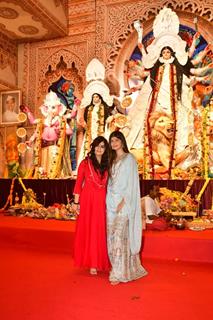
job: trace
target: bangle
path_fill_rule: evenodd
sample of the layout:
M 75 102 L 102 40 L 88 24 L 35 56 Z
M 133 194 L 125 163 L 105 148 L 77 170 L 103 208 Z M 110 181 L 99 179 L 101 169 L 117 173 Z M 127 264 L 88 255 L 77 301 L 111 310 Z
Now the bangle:
M 79 202 L 74 202 L 76 201 L 72 202 L 76 205 L 79 205 Z

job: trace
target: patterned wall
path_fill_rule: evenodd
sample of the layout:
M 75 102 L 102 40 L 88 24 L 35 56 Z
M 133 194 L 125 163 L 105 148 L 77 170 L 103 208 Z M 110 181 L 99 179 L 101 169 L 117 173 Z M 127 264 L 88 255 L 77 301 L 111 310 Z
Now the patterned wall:
M 85 84 L 84 75 L 87 64 L 94 56 L 98 57 L 106 66 L 107 71 L 113 70 L 121 83 L 123 80 L 123 69 L 124 61 L 129 58 L 134 49 L 137 42 L 137 37 L 132 25 L 133 21 L 140 18 L 144 23 L 144 33 L 151 31 L 153 20 L 155 16 L 163 6 L 168 6 L 177 11 L 181 24 L 194 27 L 193 18 L 198 15 L 198 22 L 199 30 L 204 37 L 209 43 L 213 37 L 210 31 L 212 27 L 213 15 L 213 2 L 210 0 L 194 1 L 180 1 L 173 0 L 156 1 L 153 5 L 149 0 L 143 1 L 135 1 L 103 0 L 73 1 L 68 1 L 69 31 L 68 37 L 25 45 L 24 56 L 24 69 L 23 78 L 24 82 L 23 93 L 24 102 L 36 107 L 44 93 L 45 85 L 42 90 L 46 78 L 45 74 L 48 70 L 49 64 L 54 70 L 62 55 L 68 69 L 74 61 L 79 76 L 83 78 L 82 89 Z M 82 92 L 78 91 L 77 95 L 81 97 Z

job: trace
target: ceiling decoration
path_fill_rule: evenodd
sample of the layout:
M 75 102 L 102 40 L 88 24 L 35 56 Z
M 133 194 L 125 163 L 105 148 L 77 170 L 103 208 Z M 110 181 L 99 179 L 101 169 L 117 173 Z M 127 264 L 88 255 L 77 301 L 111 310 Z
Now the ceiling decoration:
M 24 34 L 27 35 L 34 35 L 39 33 L 39 29 L 33 26 L 27 25 L 23 25 L 19 27 L 18 30 Z
M 0 0 L 0 32 L 5 35 L 11 40 L 17 43 L 38 41 L 39 40 L 46 40 L 67 36 L 67 9 L 68 1 L 64 0 L 48 0 L 48 2 L 43 0 Z
M 0 17 L 7 19 L 16 19 L 19 15 L 17 11 L 11 8 L 5 7 L 0 7 Z

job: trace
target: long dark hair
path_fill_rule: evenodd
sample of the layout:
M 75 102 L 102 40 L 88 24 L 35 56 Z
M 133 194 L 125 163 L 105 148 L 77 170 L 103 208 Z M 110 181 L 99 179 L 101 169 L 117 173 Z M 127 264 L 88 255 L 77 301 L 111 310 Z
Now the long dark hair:
M 116 151 L 111 148 L 111 141 L 113 137 L 115 137 L 120 140 L 121 140 L 122 144 L 123 150 L 125 153 L 129 153 L 129 152 L 126 140 L 122 132 L 118 131 L 115 131 L 111 133 L 109 139 L 109 163 L 110 173 L 113 163 L 116 158 Z
M 173 56 L 174 58 L 173 64 L 176 66 L 177 86 L 177 99 L 180 100 L 181 100 L 182 88 L 183 74 L 184 74 L 188 77 L 190 74 L 190 68 L 193 68 L 193 66 L 190 59 L 183 67 L 181 64 L 180 64 L 175 56 L 175 54 L 171 47 L 167 46 L 164 46 L 161 51 L 160 56 L 162 56 L 163 51 L 166 49 L 170 50 L 172 58 Z M 150 83 L 153 90 L 157 84 L 156 82 L 158 80 L 156 79 L 158 70 L 161 65 L 164 65 L 158 59 L 150 71 Z
M 89 153 L 88 152 L 88 157 L 92 162 L 94 168 L 96 172 L 100 172 L 102 178 L 105 172 L 105 171 L 109 169 L 109 144 L 107 140 L 102 136 L 97 136 L 93 141 L 91 145 L 91 149 Z M 105 147 L 105 151 L 102 156 L 100 164 L 98 161 L 95 154 L 95 148 L 102 142 L 104 142 Z
M 109 107 L 104 101 L 101 95 L 97 93 L 94 93 L 92 96 L 91 103 L 87 106 L 85 107 L 84 118 L 85 122 L 87 122 L 88 113 L 89 109 L 90 106 L 94 106 L 93 99 L 94 95 L 100 96 L 98 97 L 101 99 L 101 103 L 104 107 L 104 124 L 105 126 L 105 122 L 109 115 Z

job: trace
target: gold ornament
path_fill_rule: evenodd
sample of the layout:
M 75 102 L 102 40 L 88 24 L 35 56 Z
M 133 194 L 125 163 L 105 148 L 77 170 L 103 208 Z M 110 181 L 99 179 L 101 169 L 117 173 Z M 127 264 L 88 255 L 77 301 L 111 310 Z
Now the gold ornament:
M 26 121 L 27 119 L 27 115 L 25 113 L 21 112 L 20 112 L 17 117 L 18 122 L 22 123 Z
M 17 129 L 16 132 L 17 136 L 20 138 L 24 138 L 26 135 L 26 129 L 22 127 L 21 127 Z

